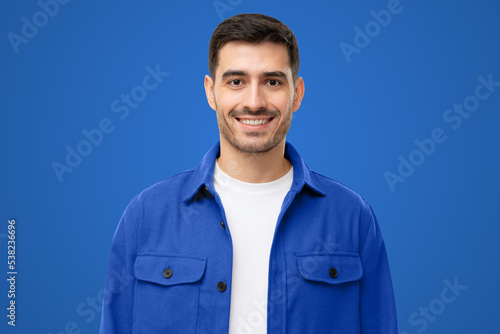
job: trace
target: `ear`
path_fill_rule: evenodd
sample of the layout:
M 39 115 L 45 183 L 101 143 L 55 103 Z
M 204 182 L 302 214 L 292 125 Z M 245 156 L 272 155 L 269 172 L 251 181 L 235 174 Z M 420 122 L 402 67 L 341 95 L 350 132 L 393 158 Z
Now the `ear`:
M 208 103 L 213 110 L 216 110 L 216 106 L 214 97 L 213 92 L 213 82 L 212 78 L 208 75 L 205 76 L 204 84 L 206 95 Z
M 293 103 L 293 110 L 294 112 L 300 108 L 301 102 L 303 98 L 305 89 L 304 84 L 303 78 L 301 77 L 300 77 L 296 79 L 295 86 L 295 97 Z

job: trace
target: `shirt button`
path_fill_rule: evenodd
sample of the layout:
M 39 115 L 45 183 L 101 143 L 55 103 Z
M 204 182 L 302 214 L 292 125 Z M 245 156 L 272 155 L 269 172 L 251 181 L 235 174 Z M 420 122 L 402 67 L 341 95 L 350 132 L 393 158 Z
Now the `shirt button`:
M 330 268 L 329 273 L 330 277 L 332 278 L 336 278 L 338 275 L 338 273 L 336 269 L 334 268 Z
M 225 225 L 223 221 L 221 219 L 220 223 L 223 229 L 225 230 Z
M 172 269 L 168 268 L 163 271 L 163 276 L 167 279 L 168 279 L 172 276 L 173 272 Z
M 226 290 L 227 286 L 225 282 L 221 281 L 217 284 L 217 287 L 218 291 L 223 292 Z

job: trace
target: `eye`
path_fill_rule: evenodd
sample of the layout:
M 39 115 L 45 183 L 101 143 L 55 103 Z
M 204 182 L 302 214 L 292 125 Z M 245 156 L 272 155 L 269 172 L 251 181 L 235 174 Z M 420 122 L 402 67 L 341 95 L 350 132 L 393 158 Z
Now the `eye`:
M 274 79 L 270 79 L 268 82 L 270 86 L 277 86 L 281 84 L 282 83 L 278 80 Z
M 234 79 L 228 82 L 230 85 L 237 86 L 241 85 L 241 83 L 242 83 L 240 79 Z

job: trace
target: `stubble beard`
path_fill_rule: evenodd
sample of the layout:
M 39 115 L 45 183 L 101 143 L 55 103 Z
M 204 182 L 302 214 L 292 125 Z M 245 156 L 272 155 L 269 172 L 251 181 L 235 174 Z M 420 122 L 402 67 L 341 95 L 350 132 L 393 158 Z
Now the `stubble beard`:
M 250 115 L 255 116 L 259 115 L 269 117 L 269 116 L 274 117 L 273 122 L 279 121 L 281 115 L 278 110 L 271 110 L 259 109 L 258 111 L 254 112 L 250 110 L 238 111 L 233 109 L 226 118 L 218 108 L 216 102 L 217 119 L 219 130 L 223 138 L 239 152 L 249 154 L 263 154 L 269 152 L 281 143 L 285 138 L 291 125 L 292 118 L 292 114 L 291 110 L 285 114 L 285 117 L 277 130 L 269 139 L 263 142 L 259 139 L 263 135 L 258 132 L 250 132 L 245 134 L 245 138 L 240 138 L 235 135 L 235 131 L 228 122 L 228 118 L 232 118 L 236 116 Z M 253 136 L 256 140 L 251 140 Z

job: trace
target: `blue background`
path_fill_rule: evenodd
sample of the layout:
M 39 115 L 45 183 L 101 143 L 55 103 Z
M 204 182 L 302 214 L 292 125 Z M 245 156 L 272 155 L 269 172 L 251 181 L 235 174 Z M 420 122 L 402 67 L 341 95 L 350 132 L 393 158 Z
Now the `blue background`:
M 208 44 L 213 31 L 223 18 L 242 12 L 264 13 L 280 19 L 293 30 L 299 42 L 301 61 L 299 75 L 304 78 L 306 89 L 302 107 L 296 112 L 288 138 L 312 169 L 344 183 L 361 194 L 374 207 L 386 241 L 394 283 L 401 333 L 487 333 L 498 332 L 500 255 L 497 239 L 499 234 L 500 164 L 499 153 L 500 87 L 496 87 L 456 129 L 442 118 L 446 110 L 475 94 L 479 75 L 500 82 L 500 3 L 493 1 L 460 1 L 403 0 L 384 28 L 369 23 L 375 19 L 369 12 L 387 9 L 388 1 L 333 2 L 221 0 L 225 7 L 211 1 L 104 1 L 73 1 L 62 5 L 43 23 L 42 7 L 35 0 L 0 3 L 1 93 L 0 133 L 1 139 L 0 210 L 1 302 L 0 332 L 5 333 L 98 333 L 100 313 L 90 306 L 103 288 L 110 244 L 121 213 L 134 195 L 146 187 L 176 173 L 195 166 L 218 138 L 215 113 L 207 104 L 202 80 L 207 72 Z M 70 173 L 63 173 L 61 183 L 53 169 L 54 161 L 65 164 L 68 146 L 74 149 L 86 138 L 81 131 L 95 129 L 107 117 L 114 127 Z M 17 234 L 17 328 L 7 326 L 7 220 L 16 218 Z M 148 67 L 156 68 L 169 73 L 123 120 L 111 108 L 112 102 L 141 85 Z M 391 190 L 384 173 L 398 173 L 399 155 L 408 160 L 412 156 L 426 159 Z M 349 63 L 339 45 L 343 42 L 355 46 L 355 26 L 365 32 L 366 23 L 371 30 L 370 43 L 351 55 Z M 415 140 L 429 139 L 434 128 L 442 128 L 447 139 L 435 147 L 431 155 L 419 155 Z M 23 16 L 32 23 L 34 14 L 40 26 L 35 34 L 16 47 L 9 41 L 9 32 L 22 36 Z M 445 280 L 465 286 L 451 303 L 440 302 Z M 430 318 L 419 314 L 421 308 L 430 308 Z

